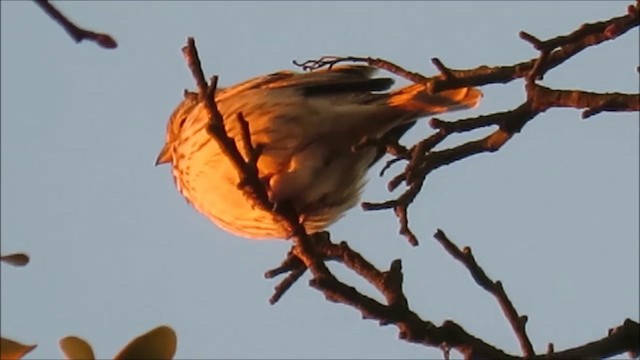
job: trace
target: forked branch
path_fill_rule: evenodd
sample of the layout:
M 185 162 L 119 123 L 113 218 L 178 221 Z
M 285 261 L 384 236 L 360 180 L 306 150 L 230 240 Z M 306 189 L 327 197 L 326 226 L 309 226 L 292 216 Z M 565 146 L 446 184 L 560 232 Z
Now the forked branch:
M 381 325 L 395 325 L 398 329 L 400 338 L 406 341 L 439 348 L 447 354 L 450 349 L 455 349 L 467 358 L 534 359 L 603 358 L 627 352 L 635 357 L 640 351 L 640 324 L 629 319 L 600 339 L 571 349 L 556 351 L 551 343 L 545 353 L 536 354 L 525 328 L 527 317 L 519 314 L 500 282 L 491 280 L 479 265 L 469 249 L 460 250 L 441 230 L 434 236 L 448 253 L 464 265 L 477 283 L 496 298 L 520 344 L 522 356 L 510 354 L 470 334 L 454 321 L 447 320 L 439 326 L 421 318 L 410 307 L 403 289 L 403 274 L 400 260 L 393 261 L 387 271 L 380 270 L 344 242 L 336 244 L 331 241 L 328 233 L 307 234 L 291 204 L 274 204 L 269 200 L 267 188 L 258 176 L 257 163 L 260 153 L 250 142 L 250 125 L 240 112 L 232 121 L 239 121 L 243 151 L 226 132 L 223 118 L 215 104 L 216 76 L 208 85 L 204 77 L 194 41 L 190 38 L 183 51 L 210 115 L 209 132 L 235 167 L 241 180 L 240 187 L 257 205 L 274 214 L 290 232 L 295 244 L 281 265 L 265 274 L 269 278 L 288 274 L 271 299 L 273 304 L 309 269 L 312 277 L 310 285 L 323 293 L 328 300 L 348 305 L 361 312 L 364 318 L 377 320 Z M 497 151 L 537 115 L 552 108 L 565 107 L 584 109 L 584 118 L 606 111 L 640 111 L 639 94 L 599 93 L 580 90 L 561 90 L 547 88 L 536 83 L 549 71 L 586 48 L 615 38 L 638 26 L 638 7 L 630 6 L 626 15 L 601 22 L 584 25 L 572 33 L 543 41 L 530 34 L 522 33 L 522 38 L 531 43 L 540 53 L 539 57 L 510 66 L 480 67 L 468 70 L 457 70 L 446 67 L 439 59 L 432 59 L 440 74 L 430 78 L 404 69 L 383 59 L 356 57 L 327 57 L 299 64 L 309 70 L 346 61 L 361 62 L 388 70 L 415 82 L 428 85 L 433 92 L 464 86 L 479 86 L 494 83 L 505 83 L 520 78 L 525 79 L 526 100 L 512 110 L 450 122 L 432 118 L 430 124 L 437 132 L 408 148 L 393 142 L 384 143 L 385 139 L 368 139 L 357 146 L 383 145 L 396 157 L 391 163 L 406 161 L 405 169 L 388 183 L 391 190 L 405 183 L 408 189 L 396 199 L 377 204 L 363 203 L 364 208 L 371 210 L 393 208 L 400 220 L 402 233 L 417 245 L 417 239 L 408 226 L 408 206 L 421 190 L 428 174 L 438 168 L 480 153 Z M 339 262 L 373 285 L 384 298 L 383 303 L 336 278 L 325 265 L 327 261 Z M 445 149 L 435 149 L 448 136 L 488 126 L 497 126 L 496 130 L 487 136 Z

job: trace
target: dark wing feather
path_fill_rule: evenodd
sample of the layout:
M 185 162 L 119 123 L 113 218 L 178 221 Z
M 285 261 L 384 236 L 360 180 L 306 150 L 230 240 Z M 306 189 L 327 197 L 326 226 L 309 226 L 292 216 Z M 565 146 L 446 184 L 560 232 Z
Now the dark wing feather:
M 305 85 L 301 88 L 302 94 L 307 97 L 328 95 L 332 95 L 348 93 L 368 93 L 374 91 L 384 91 L 389 89 L 393 84 L 393 80 L 389 78 L 376 78 L 374 79 L 364 79 L 332 81 L 327 81 L 322 83 Z
M 393 84 L 393 80 L 389 78 L 370 78 L 377 71 L 373 67 L 358 65 L 349 65 L 347 66 L 339 66 L 325 70 L 321 70 L 303 73 L 288 73 L 290 76 L 278 79 L 266 85 L 267 88 L 281 88 L 294 87 L 298 89 L 306 96 L 318 96 L 351 93 L 368 93 L 374 91 L 381 91 L 388 90 Z
M 282 71 L 254 78 L 223 89 L 219 89 L 216 96 L 220 98 L 255 89 L 271 89 L 296 88 L 305 96 L 329 96 L 337 94 L 353 93 L 367 94 L 371 92 L 388 90 L 393 85 L 393 80 L 389 78 L 370 78 L 376 71 L 374 67 L 359 65 L 348 65 L 346 66 L 337 66 L 330 69 L 305 72 Z

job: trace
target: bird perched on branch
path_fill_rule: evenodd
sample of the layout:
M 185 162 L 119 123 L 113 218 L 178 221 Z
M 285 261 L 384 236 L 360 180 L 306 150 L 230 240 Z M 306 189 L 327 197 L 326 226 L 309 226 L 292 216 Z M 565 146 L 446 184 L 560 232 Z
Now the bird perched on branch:
M 217 91 L 214 97 L 229 137 L 233 138 L 245 159 L 249 159 L 236 116 L 240 111 L 248 123 L 252 145 L 261 150 L 256 165 L 271 202 L 290 201 L 308 234 L 323 230 L 357 204 L 365 182 L 367 170 L 384 155 L 384 149 L 375 146 L 353 147 L 365 139 L 377 139 L 383 136 L 398 140 L 420 117 L 476 107 L 482 95 L 477 88 L 461 88 L 430 95 L 422 84 L 414 84 L 389 92 L 393 79 L 373 77 L 375 69 L 367 66 L 351 65 L 303 73 L 283 71 L 255 78 Z M 204 101 L 199 100 L 196 94 L 185 92 L 185 97 L 171 115 L 166 130 L 166 141 L 155 164 L 170 163 L 177 188 L 191 205 L 224 230 L 246 238 L 263 239 L 271 238 L 286 239 L 292 235 L 270 211 L 255 206 L 239 187 L 239 174 L 207 130 L 210 117 Z

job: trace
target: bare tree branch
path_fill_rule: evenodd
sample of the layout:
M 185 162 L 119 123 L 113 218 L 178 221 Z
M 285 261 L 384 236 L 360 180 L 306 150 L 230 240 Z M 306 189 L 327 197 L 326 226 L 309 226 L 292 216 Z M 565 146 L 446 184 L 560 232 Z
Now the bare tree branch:
M 531 358 L 535 353 L 531 342 L 526 332 L 526 325 L 527 319 L 526 315 L 520 316 L 507 295 L 500 281 L 494 281 L 489 278 L 481 267 L 477 263 L 473 255 L 470 247 L 466 247 L 462 250 L 455 245 L 446 235 L 442 230 L 438 230 L 434 237 L 445 249 L 453 258 L 459 261 L 468 269 L 476 283 L 495 297 L 504 313 L 514 332 L 519 342 L 524 358 Z
M 312 242 L 316 253 L 321 257 L 341 263 L 374 286 L 385 299 L 384 304 L 333 277 L 315 277 L 310 281 L 310 285 L 323 293 L 327 300 L 352 307 L 360 312 L 364 318 L 378 321 L 380 325 L 395 325 L 399 331 L 399 338 L 408 342 L 422 344 L 426 346 L 453 349 L 461 353 L 467 359 L 567 359 L 598 358 L 608 357 L 627 352 L 632 355 L 640 350 L 639 323 L 627 319 L 622 325 L 611 331 L 607 337 L 573 348 L 557 352 L 549 351 L 539 354 L 534 353 L 532 344 L 525 331 L 526 317 L 520 316 L 506 294 L 501 284 L 490 279 L 478 264 L 469 250 L 461 250 L 447 238 L 441 230 L 434 236 L 452 256 L 462 262 L 479 285 L 492 294 L 497 300 L 515 332 L 523 352 L 522 356 L 510 354 L 467 332 L 462 326 L 451 320 L 447 320 L 438 326 L 429 321 L 424 320 L 410 308 L 402 287 L 403 279 L 401 260 L 394 260 L 388 271 L 381 271 L 357 252 L 350 248 L 345 241 L 334 245 L 326 235 L 321 241 Z
M 34 0 L 35 3 L 42 8 L 44 12 L 60 25 L 72 38 L 77 43 L 86 40 L 93 41 L 103 48 L 112 49 L 117 48 L 117 42 L 111 35 L 92 31 L 81 28 L 72 22 L 47 0 Z
M 399 337 L 406 341 L 442 349 L 446 358 L 450 349 L 455 349 L 467 359 L 491 358 L 510 359 L 555 359 L 607 357 L 627 352 L 635 356 L 640 350 L 640 324 L 629 319 L 601 339 L 571 349 L 556 351 L 551 343 L 544 353 L 536 354 L 525 328 L 527 317 L 520 315 L 509 299 L 500 282 L 491 280 L 478 264 L 469 249 L 461 250 L 439 230 L 435 236 L 447 251 L 467 268 L 476 282 L 496 298 L 520 343 L 522 356 L 512 355 L 467 332 L 454 321 L 448 320 L 438 326 L 419 317 L 410 307 L 403 290 L 403 274 L 401 260 L 394 260 L 387 271 L 381 271 L 344 242 L 335 245 L 327 232 L 307 235 L 291 203 L 271 203 L 264 181 L 259 178 L 256 164 L 261 152 L 251 144 L 249 125 L 240 113 L 235 120 L 240 123 L 243 157 L 236 143 L 226 132 L 223 119 L 216 106 L 214 97 L 217 81 L 215 75 L 209 85 L 205 81 L 194 40 L 190 37 L 183 51 L 198 86 L 200 95 L 210 113 L 209 132 L 234 165 L 241 180 L 239 185 L 256 205 L 273 213 L 292 236 L 294 244 L 284 261 L 276 268 L 264 274 L 269 278 L 289 274 L 276 287 L 270 302 L 275 303 L 308 269 L 311 275 L 310 286 L 322 292 L 328 300 L 348 305 L 361 312 L 364 318 L 377 320 L 381 325 L 395 325 L 399 331 Z M 432 59 L 441 74 L 431 79 L 406 70 L 386 60 L 356 57 L 327 57 L 299 64 L 307 69 L 331 66 L 343 61 L 362 62 L 391 71 L 415 82 L 427 84 L 433 92 L 464 86 L 474 86 L 508 82 L 518 78 L 525 78 L 526 101 L 512 110 L 450 122 L 432 118 L 430 124 L 437 132 L 408 148 L 388 139 L 366 139 L 355 147 L 382 145 L 399 160 L 407 161 L 405 170 L 389 181 L 389 189 L 394 189 L 404 182 L 409 188 L 396 199 L 377 204 L 363 203 L 364 208 L 370 210 L 393 208 L 401 223 L 400 231 L 414 244 L 418 242 L 408 225 L 408 206 L 420 191 L 428 174 L 438 168 L 480 153 L 497 151 L 537 115 L 551 108 L 566 107 L 586 109 L 582 117 L 592 116 L 603 111 L 636 111 L 640 109 L 638 94 L 597 93 L 580 90 L 564 90 L 552 89 L 536 84 L 547 72 L 586 48 L 615 38 L 638 26 L 638 7 L 631 6 L 626 15 L 601 22 L 585 25 L 570 34 L 543 41 L 527 33 L 520 34 L 540 52 L 539 57 L 512 66 L 482 67 L 469 70 L 448 69 L 439 59 Z M 385 300 L 380 302 L 338 279 L 326 266 L 326 261 L 337 261 L 373 285 Z M 487 126 L 498 126 L 494 132 L 482 138 L 445 149 L 433 149 L 451 134 L 476 130 Z
M 481 67 L 471 70 L 453 70 L 448 68 L 438 59 L 432 60 L 442 74 L 432 78 L 418 77 L 388 61 L 379 59 L 348 57 L 343 58 L 331 57 L 303 63 L 303 67 L 313 69 L 346 61 L 366 62 L 373 66 L 378 66 L 409 79 L 424 83 L 438 90 L 449 89 L 450 83 L 466 86 L 510 81 L 526 75 L 522 69 L 529 71 L 525 87 L 527 98 L 525 102 L 513 110 L 449 122 L 433 118 L 430 122 L 431 126 L 440 131 L 433 135 L 439 137 L 435 145 L 451 134 L 470 131 L 495 124 L 499 127 L 495 132 L 486 137 L 444 150 L 432 151 L 433 146 L 425 148 L 424 152 L 408 151 L 409 156 L 402 154 L 391 161 L 408 160 L 404 172 L 395 176 L 387 185 L 390 190 L 396 189 L 403 181 L 408 187 L 398 198 L 380 203 L 363 202 L 362 207 L 366 210 L 393 209 L 399 221 L 401 234 L 412 244 L 417 246 L 418 240 L 408 227 L 408 208 L 420 191 L 428 174 L 438 168 L 480 153 L 497 151 L 537 115 L 553 108 L 565 107 L 583 109 L 582 117 L 586 118 L 605 111 L 640 111 L 640 94 L 598 93 L 579 90 L 555 90 L 536 84 L 534 80 L 542 78 L 545 73 L 586 48 L 620 36 L 639 24 L 638 9 L 630 6 L 627 15 L 596 23 L 584 25 L 570 34 L 543 41 L 523 31 L 520 36 L 542 52 L 538 58 L 507 67 Z M 421 143 L 412 147 L 414 151 Z
M 187 44 L 182 50 L 188 65 L 199 89 L 199 96 L 205 103 L 210 115 L 209 132 L 220 148 L 223 154 L 228 157 L 236 169 L 240 179 L 239 187 L 244 191 L 246 197 L 254 202 L 256 206 L 271 212 L 278 218 L 281 225 L 286 228 L 295 244 L 291 254 L 300 259 L 306 268 L 310 269 L 315 277 L 333 277 L 322 258 L 316 255 L 312 243 L 313 239 L 306 232 L 292 204 L 285 202 L 273 203 L 268 196 L 266 185 L 259 177 L 257 166 L 257 156 L 250 155 L 259 152 L 248 141 L 243 144 L 248 150 L 249 156 L 249 162 L 243 158 L 234 139 L 228 136 L 224 124 L 224 119 L 217 107 L 214 96 L 217 85 L 218 76 L 213 76 L 209 85 L 206 85 L 194 38 L 188 38 Z M 300 276 L 305 271 L 301 268 L 296 270 L 299 274 L 290 278 L 280 285 L 272 300 L 274 303 Z M 250 133 L 241 134 L 241 139 L 250 139 Z M 248 124 L 240 127 L 241 131 L 249 132 Z M 241 114 L 238 114 L 238 121 L 245 121 Z
M 429 78 L 417 73 L 411 72 L 386 60 L 377 58 L 352 56 L 328 56 L 315 60 L 308 60 L 301 63 L 294 61 L 294 63 L 306 70 L 313 70 L 325 67 L 330 67 L 342 62 L 361 62 L 390 72 L 416 83 L 421 83 L 430 87 L 432 91 L 436 92 L 463 87 L 480 86 L 497 83 L 508 83 L 514 80 L 525 77 L 530 74 L 539 58 L 535 58 L 512 65 L 494 66 L 490 67 L 485 65 L 470 69 L 463 70 L 448 68 L 437 58 L 433 58 L 432 62 L 441 73 L 437 76 Z M 544 66 L 540 70 L 545 73 L 563 63 L 586 48 L 617 38 L 633 28 L 638 26 L 640 22 L 637 7 L 631 5 L 627 10 L 628 14 L 600 22 L 585 24 L 569 35 L 561 36 L 545 41 L 538 40 L 539 48 L 550 52 Z M 532 35 L 525 33 L 524 38 L 531 39 Z

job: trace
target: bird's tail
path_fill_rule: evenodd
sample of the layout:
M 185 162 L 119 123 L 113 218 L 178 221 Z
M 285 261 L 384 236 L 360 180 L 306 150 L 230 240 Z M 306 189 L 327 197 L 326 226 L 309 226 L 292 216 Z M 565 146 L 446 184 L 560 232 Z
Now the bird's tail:
M 448 90 L 433 94 L 429 93 L 423 84 L 413 84 L 392 92 L 388 98 L 387 104 L 394 108 L 398 108 L 424 116 L 429 116 L 441 113 L 474 108 L 477 107 L 483 95 L 478 88 L 470 87 Z

